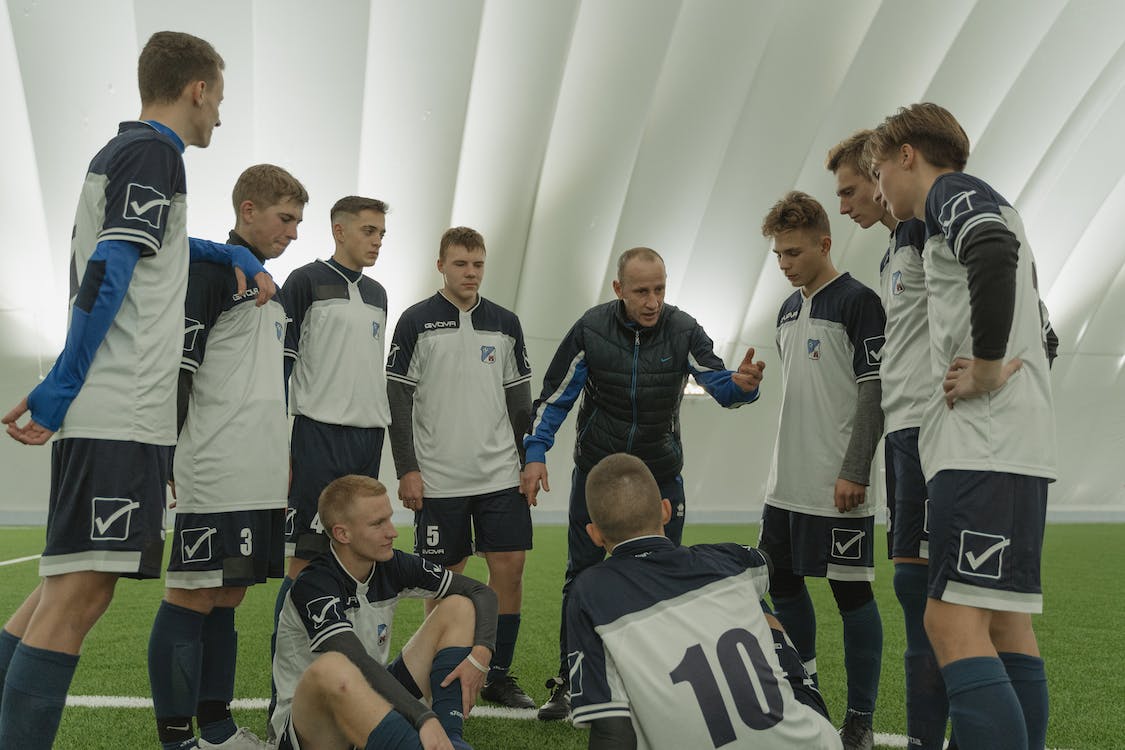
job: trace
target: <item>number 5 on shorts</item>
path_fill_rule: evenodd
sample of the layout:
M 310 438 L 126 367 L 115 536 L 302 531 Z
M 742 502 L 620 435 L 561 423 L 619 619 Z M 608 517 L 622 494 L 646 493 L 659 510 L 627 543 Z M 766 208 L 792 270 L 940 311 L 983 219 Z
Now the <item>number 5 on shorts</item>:
M 439 541 L 439 527 L 436 525 L 426 525 L 426 534 L 425 538 L 427 547 L 434 547 L 438 545 Z

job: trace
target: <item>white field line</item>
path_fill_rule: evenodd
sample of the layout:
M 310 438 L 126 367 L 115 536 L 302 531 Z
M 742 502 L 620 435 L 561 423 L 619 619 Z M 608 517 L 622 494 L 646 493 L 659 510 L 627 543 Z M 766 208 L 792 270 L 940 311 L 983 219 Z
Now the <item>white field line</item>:
M 17 564 L 20 563 L 39 559 L 42 555 L 37 554 L 35 555 L 27 556 L 23 557 L 0 561 L 0 567 Z
M 152 702 L 150 698 L 118 696 L 83 696 L 69 695 L 65 705 L 72 706 L 102 708 L 152 708 Z M 480 705 L 473 708 L 471 716 L 475 717 L 523 720 L 533 720 L 537 718 L 537 709 L 515 709 Z M 875 733 L 874 740 L 876 745 L 897 748 L 908 748 L 906 736 L 894 734 Z M 232 708 L 246 710 L 263 710 L 268 708 L 268 699 L 259 698 L 235 699 L 231 704 Z

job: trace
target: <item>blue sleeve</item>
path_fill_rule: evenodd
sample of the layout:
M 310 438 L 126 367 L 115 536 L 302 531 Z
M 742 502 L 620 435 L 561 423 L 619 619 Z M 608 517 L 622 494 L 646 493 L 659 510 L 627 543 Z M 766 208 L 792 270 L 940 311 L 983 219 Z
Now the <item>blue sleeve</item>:
M 142 247 L 131 242 L 109 240 L 99 242 L 87 265 L 72 307 L 70 323 L 64 348 L 48 375 L 27 397 L 33 421 L 54 432 L 60 428 L 68 408 L 81 389 L 96 352 L 103 341 L 125 297 L 136 265 L 142 255 Z
M 878 378 L 879 376 L 885 338 L 886 315 L 878 295 L 871 289 L 863 287 L 862 292 L 851 296 L 845 303 L 843 313 L 845 328 L 853 347 L 853 373 L 857 383 Z
M 713 350 L 713 342 L 698 323 L 692 333 L 691 348 L 688 359 L 688 370 L 702 388 L 717 402 L 725 408 L 736 408 L 756 400 L 759 395 L 759 388 L 746 393 L 732 381 L 733 372 L 727 369 L 724 362 Z
M 535 403 L 533 409 L 533 419 L 529 434 L 524 439 L 527 462 L 545 463 L 547 451 L 553 446 L 555 435 L 584 388 L 588 374 L 580 322 L 575 324 L 561 343 L 545 374 L 540 398 Z
M 190 262 L 206 261 L 226 266 L 233 266 L 241 269 L 248 278 L 252 278 L 266 270 L 263 265 L 248 248 L 238 245 L 219 243 L 192 237 L 189 241 Z

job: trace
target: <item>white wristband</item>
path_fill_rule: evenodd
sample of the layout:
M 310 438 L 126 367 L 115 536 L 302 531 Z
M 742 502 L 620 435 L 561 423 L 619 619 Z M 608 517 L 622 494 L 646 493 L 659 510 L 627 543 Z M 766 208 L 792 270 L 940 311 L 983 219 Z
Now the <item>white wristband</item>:
M 476 668 L 476 669 L 485 674 L 488 674 L 490 670 L 489 668 L 483 665 L 473 657 L 471 653 L 466 656 L 466 660 Z

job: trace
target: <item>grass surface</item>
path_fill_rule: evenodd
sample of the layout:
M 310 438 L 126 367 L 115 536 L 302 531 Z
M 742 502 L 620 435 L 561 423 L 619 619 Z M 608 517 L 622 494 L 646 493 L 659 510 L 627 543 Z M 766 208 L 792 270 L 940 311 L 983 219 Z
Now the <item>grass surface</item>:
M 1034 619 L 1047 666 L 1051 704 L 1049 748 L 1125 748 L 1125 715 L 1120 706 L 1125 687 L 1121 664 L 1125 602 L 1119 577 L 1125 568 L 1124 526 L 1116 525 L 1060 525 L 1048 527 L 1044 560 L 1045 614 Z M 86 640 L 82 659 L 70 691 L 71 695 L 149 696 L 145 657 L 150 626 L 162 594 L 162 583 L 122 580 L 111 608 Z M 539 526 L 526 569 L 523 623 L 514 668 L 526 690 L 540 703 L 548 697 L 542 681 L 557 671 L 558 602 L 565 561 L 565 528 Z M 67 707 L 55 747 L 63 750 L 158 748 L 151 710 Z M 887 560 L 879 560 L 875 588 L 884 623 L 884 657 L 875 731 L 903 735 L 905 731 L 902 662 L 904 640 L 901 613 L 892 588 L 892 567 Z M 236 613 L 240 642 L 236 698 L 263 698 L 269 695 L 269 641 L 276 584 L 253 587 Z M 470 718 L 465 736 L 478 750 L 577 749 L 586 747 L 586 734 L 566 723 Z M 841 647 L 841 624 L 826 582 L 813 580 L 809 583 L 818 614 L 818 666 L 825 699 L 835 720 L 842 716 L 846 697 Z M 35 561 L 0 567 L 0 618 L 12 612 L 37 582 Z M 39 553 L 42 547 L 43 529 L 0 528 L 0 561 Z M 751 544 L 757 538 L 754 526 L 687 526 L 684 542 L 738 541 Z M 408 600 L 400 606 L 393 637 L 393 654 L 420 622 L 422 603 Z M 264 736 L 266 718 L 263 711 L 236 711 L 236 720 Z M 483 562 L 472 560 L 466 572 L 483 578 Z M 410 531 L 404 528 L 400 546 L 409 550 Z

